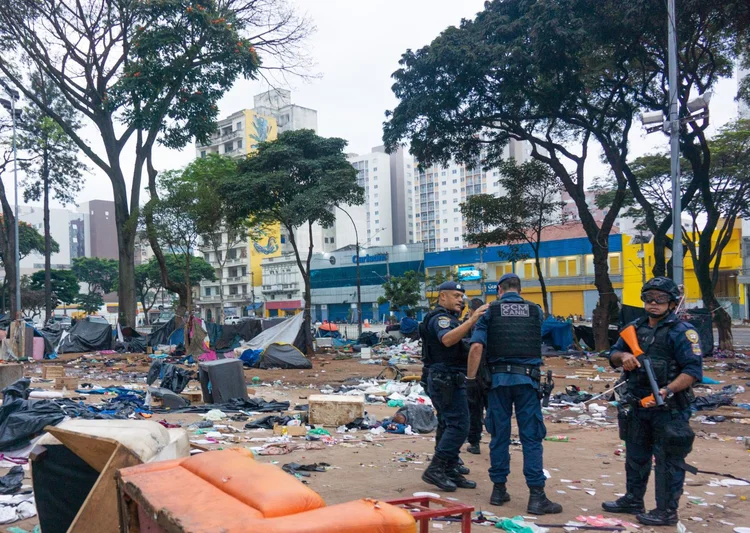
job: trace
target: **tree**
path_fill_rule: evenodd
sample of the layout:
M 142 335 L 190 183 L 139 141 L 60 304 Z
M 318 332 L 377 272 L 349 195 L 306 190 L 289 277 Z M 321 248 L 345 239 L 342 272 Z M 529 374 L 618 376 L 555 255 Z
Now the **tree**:
M 217 192 L 215 185 L 238 173 L 237 160 L 216 154 L 210 154 L 206 157 L 197 159 L 180 172 L 170 174 L 165 183 L 161 184 L 162 189 L 170 188 L 166 197 L 160 192 L 162 200 L 152 200 L 145 210 L 145 215 L 153 220 L 146 230 L 150 243 L 158 243 L 154 249 L 157 259 L 162 265 L 162 283 L 168 288 L 179 293 L 182 289 L 169 274 L 166 263 L 159 258 L 163 255 L 159 239 L 165 240 L 165 222 L 168 241 L 180 241 L 181 248 L 187 245 L 185 237 L 191 236 L 190 245 L 195 247 L 199 238 L 214 251 L 215 260 L 222 275 L 218 276 L 219 285 L 220 307 L 219 323 L 223 323 L 223 269 L 229 258 L 228 251 L 247 240 L 247 231 L 241 221 L 236 221 L 230 224 L 224 215 L 226 208 L 223 199 Z M 164 212 L 158 213 L 153 209 L 159 210 L 171 203 L 178 210 L 183 221 L 180 240 L 164 217 L 170 216 L 171 208 Z M 164 242 L 165 247 L 173 248 L 168 242 Z
M 52 296 L 50 214 L 49 208 L 50 192 L 54 193 L 55 199 L 63 205 L 73 203 L 76 195 L 81 190 L 83 173 L 86 167 L 78 158 L 78 148 L 60 126 L 38 107 L 30 106 L 23 111 L 23 127 L 20 132 L 18 143 L 20 149 L 26 151 L 27 159 L 19 165 L 26 175 L 24 197 L 25 202 L 43 200 L 45 277 L 43 288 L 45 297 L 45 317 L 48 321 L 52 317 L 53 303 Z M 57 86 L 44 77 L 43 72 L 32 72 L 30 79 L 30 88 L 41 100 L 74 128 L 78 129 L 78 114 L 63 96 Z
M 73 259 L 71 270 L 78 280 L 88 284 L 88 294 L 98 294 L 103 297 L 105 295 L 112 292 L 116 289 L 123 290 L 119 284 L 118 269 L 118 261 L 113 259 L 107 259 L 91 257 L 79 257 Z
M 22 309 L 25 315 L 35 318 L 40 315 L 45 306 L 45 297 L 44 290 L 35 290 L 31 285 L 31 281 L 28 275 L 21 276 L 21 299 Z
M 54 269 L 49 272 L 49 276 L 51 288 L 51 298 L 52 306 L 55 307 L 60 303 L 67 305 L 71 304 L 75 302 L 80 292 L 80 285 L 77 276 L 70 270 L 60 270 Z M 34 290 L 40 290 L 45 291 L 46 279 L 46 271 L 37 271 L 32 274 L 31 279 L 30 288 Z M 48 315 L 44 315 L 48 321 Z
M 540 259 L 540 247 L 543 232 L 546 228 L 559 225 L 562 221 L 560 214 L 563 204 L 559 199 L 561 184 L 549 167 L 537 161 L 532 161 L 517 165 L 513 161 L 500 164 L 500 183 L 506 192 L 505 196 L 496 197 L 492 195 L 484 194 L 472 196 L 460 208 L 465 218 L 468 232 L 466 238 L 469 243 L 484 246 L 492 244 L 511 244 L 526 243 L 531 249 L 535 262 L 537 275 L 540 285 L 545 315 L 550 315 L 546 286 Z
M 378 305 L 389 303 L 391 311 L 410 311 L 417 307 L 422 296 L 422 290 L 421 283 L 424 281 L 416 271 L 407 271 L 401 277 L 392 276 L 382 285 L 385 295 L 378 298 Z
M 238 77 L 257 78 L 265 67 L 268 71 L 295 72 L 307 63 L 298 48 L 311 29 L 307 20 L 298 18 L 283 0 L 62 0 L 0 0 L 0 72 L 26 97 L 56 122 L 112 184 L 120 261 L 119 321 L 125 325 L 135 325 L 136 301 L 134 286 L 134 245 L 138 225 L 143 173 L 146 167 L 149 190 L 155 196 L 157 171 L 153 159 L 153 147 L 157 141 L 171 148 L 182 148 L 193 139 L 206 143 L 216 127 L 219 100 Z M 17 62 L 27 63 L 54 83 L 70 104 L 99 132 L 95 143 L 90 142 L 77 132 L 73 124 L 39 99 L 15 66 Z M 270 60 L 261 68 L 261 56 Z
M 304 316 L 305 346 L 308 354 L 312 354 L 311 317 L 310 267 L 313 251 L 312 226 L 316 223 L 329 228 L 335 221 L 335 207 L 341 205 L 358 205 L 364 202 L 364 189 L 357 184 L 355 169 L 347 160 L 343 151 L 347 143 L 344 139 L 319 137 L 312 129 L 283 132 L 275 141 L 259 143 L 257 154 L 240 162 L 240 174 L 228 178 L 219 185 L 219 192 L 225 198 L 229 222 L 247 220 L 250 228 L 265 228 L 279 223 L 286 231 L 305 285 L 304 292 L 305 303 Z M 295 238 L 295 229 L 306 225 L 310 236 L 308 249 L 305 257 Z
M 0 216 L 0 227 L 6 233 L 0 237 L 0 263 L 6 272 L 2 292 L 3 296 L 0 300 L 0 307 L 5 308 L 5 301 L 6 287 L 10 293 L 9 309 L 14 310 L 15 294 L 15 270 L 14 243 L 11 236 L 14 234 L 12 222 L 4 216 Z M 23 221 L 19 222 L 20 260 L 32 253 L 44 254 L 44 238 L 34 227 Z M 52 253 L 59 253 L 59 244 L 52 238 L 50 245 Z M 11 218 L 14 215 L 11 210 Z
M 530 2 L 526 0 L 489 1 L 474 21 L 464 20 L 459 28 L 448 28 L 430 45 L 416 52 L 407 51 L 401 59 L 402 68 L 395 73 L 394 92 L 401 101 L 385 125 L 384 139 L 391 150 L 404 138 L 410 139 L 411 149 L 421 162 L 444 161 L 452 156 L 467 163 L 480 158 L 486 167 L 498 163 L 509 140 L 526 141 L 531 149 L 531 157 L 550 166 L 576 204 L 594 256 L 595 283 L 600 297 L 592 318 L 597 349 L 607 348 L 607 320 L 616 308 L 617 299 L 607 272 L 608 238 L 630 184 L 628 136 L 639 108 L 666 106 L 666 6 L 643 0 L 630 1 L 625 9 L 620 1 L 571 0 L 567 2 Z M 745 5 L 739 1 L 685 0 L 678 11 L 681 99 L 694 87 L 705 90 L 731 71 L 731 60 L 740 18 L 731 16 Z M 597 143 L 618 187 L 602 223 L 597 225 L 586 202 L 585 161 Z
M 160 291 L 163 289 L 161 275 L 158 262 L 153 256 L 148 263 L 137 265 L 135 271 L 135 288 L 137 293 L 138 299 L 141 303 L 145 317 L 145 325 L 149 325 L 149 312 L 154 307 Z
M 99 312 L 104 303 L 102 295 L 96 292 L 90 292 L 88 293 L 83 293 L 79 294 L 76 301 L 83 312 L 88 315 L 94 314 Z

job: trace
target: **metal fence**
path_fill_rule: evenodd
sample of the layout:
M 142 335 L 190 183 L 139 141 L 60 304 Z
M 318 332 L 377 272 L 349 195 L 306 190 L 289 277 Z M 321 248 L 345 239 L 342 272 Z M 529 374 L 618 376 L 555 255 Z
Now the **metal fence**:
M 733 320 L 740 320 L 746 318 L 744 310 L 739 298 L 740 297 L 719 297 L 717 299 L 722 306 L 730 315 Z M 700 299 L 685 299 L 685 306 L 687 309 L 694 308 L 704 308 L 703 301 Z

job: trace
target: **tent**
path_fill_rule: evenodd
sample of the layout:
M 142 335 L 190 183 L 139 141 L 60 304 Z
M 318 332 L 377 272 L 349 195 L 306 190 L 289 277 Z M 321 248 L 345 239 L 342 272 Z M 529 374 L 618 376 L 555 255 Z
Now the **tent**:
M 63 337 L 58 348 L 59 353 L 79 353 L 113 349 L 114 340 L 112 327 L 107 323 L 96 322 L 92 321 L 87 318 L 80 320 L 69 330 L 67 335 Z
M 262 350 L 274 343 L 279 343 L 292 344 L 299 350 L 304 349 L 304 318 L 302 312 L 277 324 L 244 343 L 244 349 Z
M 573 327 L 571 323 L 558 321 L 554 317 L 550 316 L 542 323 L 542 341 L 558 350 L 567 350 L 573 343 Z
M 264 369 L 274 368 L 289 369 L 312 369 L 312 363 L 293 345 L 284 343 L 274 342 L 265 348 L 261 355 L 259 363 L 259 368 Z

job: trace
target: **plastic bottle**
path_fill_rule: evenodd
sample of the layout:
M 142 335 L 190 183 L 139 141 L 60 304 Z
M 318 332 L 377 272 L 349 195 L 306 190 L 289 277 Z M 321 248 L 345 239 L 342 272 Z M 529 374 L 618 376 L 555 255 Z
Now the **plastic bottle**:
M 561 435 L 557 436 L 546 437 L 544 440 L 546 441 L 557 442 L 569 442 L 569 438 L 567 436 Z

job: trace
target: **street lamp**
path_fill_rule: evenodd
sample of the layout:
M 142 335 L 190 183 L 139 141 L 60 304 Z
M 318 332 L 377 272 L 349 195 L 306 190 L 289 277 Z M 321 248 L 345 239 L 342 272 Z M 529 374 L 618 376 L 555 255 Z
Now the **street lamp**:
M 20 283 L 20 253 L 19 230 L 19 215 L 18 192 L 17 165 L 16 126 L 17 119 L 20 118 L 21 111 L 15 109 L 15 103 L 20 97 L 19 92 L 8 85 L 4 80 L 0 80 L 0 83 L 11 100 L 0 99 L 0 105 L 2 105 L 11 113 L 12 121 L 12 146 L 14 161 L 14 183 L 15 205 L 14 237 L 15 241 L 16 293 L 16 319 L 20 319 L 22 315 Z
M 339 206 L 335 206 L 346 214 L 352 223 L 355 232 L 356 254 L 356 266 L 357 288 L 357 308 L 358 330 L 358 336 L 361 336 L 362 332 L 362 321 L 361 298 L 361 287 L 360 264 L 360 247 L 357 228 L 350 214 L 345 210 Z

